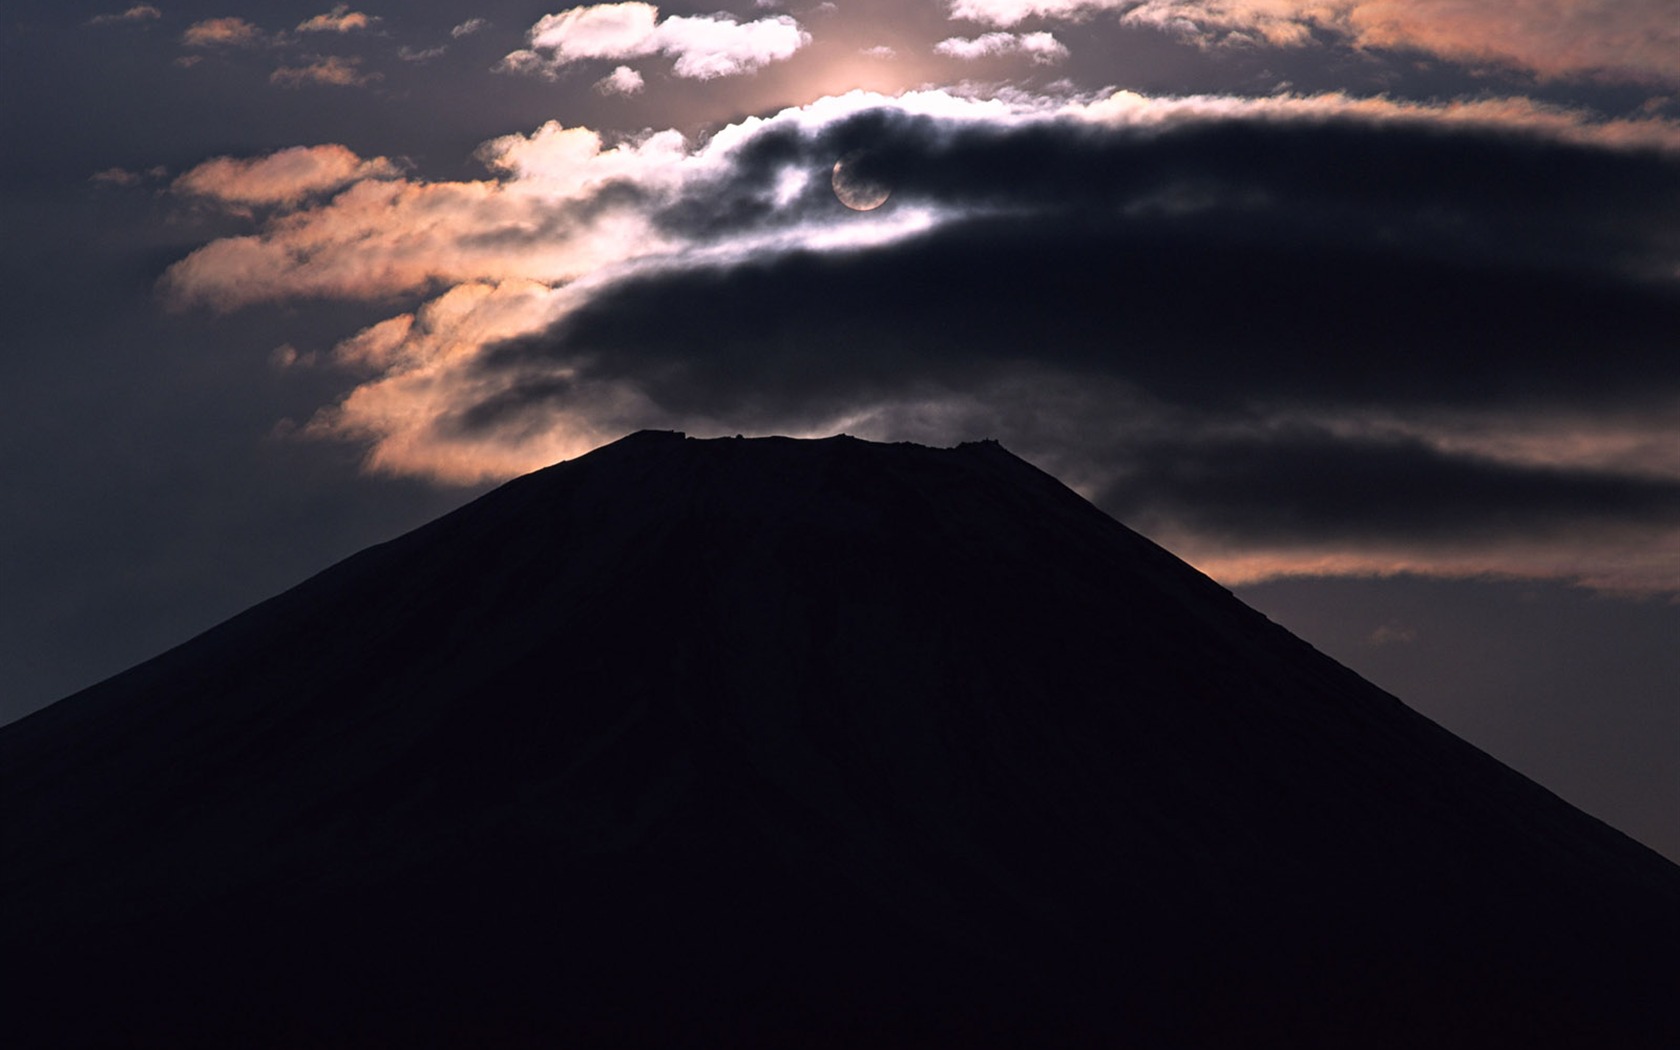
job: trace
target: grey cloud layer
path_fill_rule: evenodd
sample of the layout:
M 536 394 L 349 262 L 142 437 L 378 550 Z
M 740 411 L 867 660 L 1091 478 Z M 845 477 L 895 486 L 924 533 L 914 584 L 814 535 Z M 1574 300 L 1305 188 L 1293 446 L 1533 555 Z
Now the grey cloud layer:
M 981 101 L 930 91 L 893 99 L 853 94 L 730 126 L 698 143 L 672 131 L 616 141 L 555 124 L 485 144 L 492 179 L 454 184 L 405 178 L 324 146 L 216 170 L 226 200 L 264 177 L 352 182 L 332 197 L 263 218 L 253 234 L 208 244 L 172 268 L 163 287 L 181 302 L 228 307 L 285 298 L 437 296 L 344 342 L 334 358 L 361 382 L 302 431 L 369 443 L 372 468 L 470 482 L 517 473 L 643 426 L 948 439 L 998 435 L 1206 564 L 1243 578 L 1306 569 L 1293 550 L 1337 571 L 1511 572 L 1680 590 L 1680 456 L 1640 457 L 1680 433 L 1680 129 L 1661 121 L 1602 121 L 1513 99 L 1429 107 L 1339 96 Z M 888 206 L 861 216 L 836 201 L 827 174 L 841 156 L 864 178 L 894 188 Z
M 720 243 L 834 206 L 819 183 L 777 213 L 761 207 L 778 171 L 867 147 L 861 163 L 895 187 L 895 208 L 934 207 L 946 218 L 924 233 L 872 246 L 651 270 L 606 285 L 540 335 L 506 342 L 481 358 L 479 369 L 500 379 L 494 397 L 460 409 L 444 425 L 487 432 L 530 414 L 587 410 L 587 392 L 609 384 L 635 390 L 645 417 L 778 429 L 849 417 L 888 427 L 965 398 L 997 407 L 964 420 L 1040 448 L 1054 448 L 1053 426 L 1002 406 L 1060 385 L 1127 394 L 1058 395 L 1056 411 L 1081 414 L 1087 462 L 1073 466 L 1115 511 L 1241 544 L 1495 542 L 1629 529 L 1667 535 L 1680 528 L 1680 478 L 1496 458 L 1390 433 L 1359 433 L 1333 424 L 1372 414 L 1582 413 L 1680 420 L 1679 161 L 1661 150 L 1608 150 L 1515 134 L 1424 125 L 1378 127 L 1357 119 L 1308 122 L 1216 121 L 1140 131 L 1064 121 L 1018 127 L 959 125 L 881 110 L 814 130 L 774 129 L 738 152 L 732 172 L 658 217 L 675 234 Z

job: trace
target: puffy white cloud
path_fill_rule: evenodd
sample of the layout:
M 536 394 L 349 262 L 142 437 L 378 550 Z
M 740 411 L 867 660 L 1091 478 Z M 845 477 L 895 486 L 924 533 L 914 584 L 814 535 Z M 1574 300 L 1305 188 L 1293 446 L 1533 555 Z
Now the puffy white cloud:
M 586 6 L 544 16 L 529 29 L 528 40 L 532 48 L 550 52 L 556 65 L 591 58 L 617 59 L 650 55 L 659 50 L 656 39 L 658 8 L 649 3 L 627 2 Z
M 205 161 L 177 178 L 171 187 L 176 193 L 211 199 L 238 207 L 291 205 L 356 181 L 395 177 L 399 170 L 385 156 L 364 160 L 342 145 L 327 144 L 308 147 L 291 147 L 261 157 L 240 159 L 224 156 Z
M 301 32 L 330 32 L 345 33 L 368 28 L 379 19 L 357 11 L 350 11 L 347 4 L 338 4 L 329 13 L 316 15 L 299 24 L 296 29 Z
M 645 81 L 641 74 L 629 66 L 617 66 L 608 76 L 596 82 L 595 89 L 602 94 L 637 94 L 645 88 Z
M 1067 19 L 1091 10 L 1131 7 L 1136 0 L 950 0 L 948 5 L 952 18 L 1002 26 L 1012 26 L 1031 18 Z
M 1068 50 L 1050 32 L 1038 32 L 1022 34 L 1002 31 L 987 33 L 975 38 L 952 37 L 939 42 L 934 49 L 937 53 L 964 60 L 973 60 L 993 56 L 1018 53 L 1028 55 L 1035 63 L 1050 64 L 1068 56 Z
M 566 65 L 585 60 L 623 60 L 662 54 L 674 59 L 673 71 L 682 78 L 705 79 L 746 74 L 772 63 L 786 59 L 810 42 L 810 36 L 792 17 L 780 15 L 743 23 L 728 15 L 659 17 L 658 7 L 648 3 L 630 2 L 584 6 L 542 17 L 528 32 L 528 48 L 508 54 L 501 67 L 511 72 L 551 75 Z

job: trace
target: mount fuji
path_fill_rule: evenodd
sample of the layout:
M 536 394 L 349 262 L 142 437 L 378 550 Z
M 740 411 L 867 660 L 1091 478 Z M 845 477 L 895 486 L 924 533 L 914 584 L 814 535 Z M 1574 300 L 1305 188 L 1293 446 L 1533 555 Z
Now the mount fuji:
M 1680 1045 L 1680 869 L 1471 747 L 1256 613 L 1216 584 L 993 442 L 942 449 L 854 440 L 712 439 L 646 431 L 507 484 L 429 525 L 363 552 L 154 659 L 0 730 L 5 1042 L 11 1047 L 913 1047 L 1672 1048 Z

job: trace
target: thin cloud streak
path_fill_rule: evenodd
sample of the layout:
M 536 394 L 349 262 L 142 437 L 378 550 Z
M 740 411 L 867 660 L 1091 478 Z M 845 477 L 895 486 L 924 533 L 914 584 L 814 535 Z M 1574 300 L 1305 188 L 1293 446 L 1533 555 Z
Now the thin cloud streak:
M 98 15 L 90 19 L 84 24 L 90 26 L 99 26 L 111 24 L 145 22 L 161 19 L 162 13 L 156 6 L 148 4 L 136 4 L 119 13 Z
M 341 87 L 363 87 L 383 79 L 382 73 L 361 70 L 362 58 L 355 56 L 308 56 L 302 65 L 277 67 L 269 76 L 270 83 L 283 88 L 297 88 L 313 85 Z

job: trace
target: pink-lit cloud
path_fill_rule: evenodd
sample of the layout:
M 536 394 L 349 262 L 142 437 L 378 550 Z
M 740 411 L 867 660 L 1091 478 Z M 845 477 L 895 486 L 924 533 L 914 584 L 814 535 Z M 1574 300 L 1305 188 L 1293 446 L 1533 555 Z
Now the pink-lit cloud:
M 177 178 L 172 187 L 176 193 L 205 198 L 240 207 L 291 205 L 356 181 L 392 178 L 399 174 L 395 165 L 385 157 L 364 160 L 342 145 L 327 144 L 309 147 L 293 147 L 257 158 L 217 157 L 200 164 Z
M 301 32 L 329 32 L 346 33 L 368 28 L 379 19 L 358 11 L 350 11 L 348 4 L 338 4 L 328 13 L 316 15 L 299 24 L 296 29 Z
M 241 18 L 235 17 L 221 17 L 201 21 L 190 25 L 183 34 L 182 43 L 190 47 L 252 47 L 265 43 L 267 38 L 259 27 Z
M 1598 75 L 1680 83 L 1680 18 L 1670 0 L 1505 0 L 1496 4 L 1461 0 L 949 0 L 952 18 L 1009 28 L 1029 19 L 1064 20 L 1108 12 L 1131 24 L 1152 26 L 1206 43 L 1259 43 L 1275 46 L 1309 45 L 1317 31 L 1339 36 L 1359 47 L 1426 51 L 1460 63 L 1509 65 L 1547 77 Z
M 640 93 L 645 87 L 645 81 L 642 75 L 631 67 L 622 65 L 615 68 L 610 74 L 596 82 L 595 89 L 602 94 L 615 95 L 628 95 Z
M 743 23 L 727 14 L 659 18 L 659 8 L 649 3 L 629 2 L 585 6 L 542 17 L 528 32 L 528 48 L 508 54 L 501 67 L 510 72 L 553 76 L 565 66 L 584 60 L 621 60 L 663 55 L 674 59 L 673 72 L 681 78 L 708 79 L 748 74 L 772 63 L 785 60 L 809 43 L 811 37 L 791 16 L 774 16 Z

